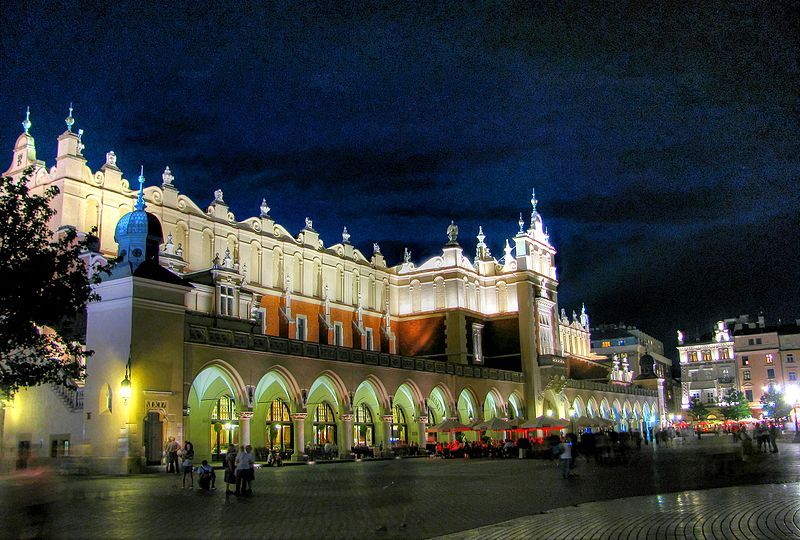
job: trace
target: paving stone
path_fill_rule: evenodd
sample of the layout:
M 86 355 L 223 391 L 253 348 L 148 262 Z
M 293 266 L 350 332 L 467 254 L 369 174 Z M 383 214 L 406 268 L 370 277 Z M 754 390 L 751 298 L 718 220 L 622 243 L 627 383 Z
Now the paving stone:
M 748 463 L 737 463 L 728 474 L 718 474 L 713 455 L 738 451 L 727 439 L 706 439 L 677 448 L 642 448 L 629 465 L 603 466 L 580 459 L 575 478 L 561 480 L 556 462 L 532 460 L 454 460 L 422 459 L 338 464 L 321 467 L 313 465 L 258 470 L 252 499 L 225 498 L 222 482 L 218 491 L 210 494 L 180 489 L 180 477 L 162 474 L 84 479 L 71 477 L 63 479 L 48 521 L 48 535 L 57 538 L 400 538 L 427 538 L 450 534 L 452 538 L 799 538 L 800 534 L 800 445 L 782 445 L 780 454 L 756 457 Z M 25 504 L 13 496 L 14 490 L 0 484 L 0 496 L 7 496 L 0 508 L 0 519 L 13 520 Z

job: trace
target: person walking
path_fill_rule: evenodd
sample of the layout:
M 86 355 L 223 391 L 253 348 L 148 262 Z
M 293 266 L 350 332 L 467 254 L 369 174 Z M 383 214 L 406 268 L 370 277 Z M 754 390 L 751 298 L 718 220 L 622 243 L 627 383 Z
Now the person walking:
M 232 444 L 229 444 L 225 460 L 225 466 L 224 481 L 226 485 L 226 496 L 230 495 L 230 484 L 236 486 L 237 482 L 236 477 L 236 463 L 237 453 L 236 446 Z
M 183 488 L 186 488 L 186 477 L 189 476 L 190 481 L 190 485 L 188 489 L 193 489 L 193 482 L 194 478 L 193 469 L 193 463 L 194 455 L 193 444 L 189 441 L 185 441 L 184 447 L 180 454 L 181 466 L 183 473 L 183 477 L 182 482 Z

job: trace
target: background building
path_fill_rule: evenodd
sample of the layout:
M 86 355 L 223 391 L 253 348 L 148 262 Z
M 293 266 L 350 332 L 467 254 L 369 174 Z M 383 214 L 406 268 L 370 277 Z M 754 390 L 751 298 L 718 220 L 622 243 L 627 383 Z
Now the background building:
M 678 348 L 681 371 L 681 408 L 687 410 L 692 399 L 697 398 L 713 408 L 717 405 L 727 389 L 739 387 L 734 352 L 734 341 L 725 321 L 718 321 L 712 333 L 703 335 L 694 342 L 686 342 L 682 332 L 678 332 Z

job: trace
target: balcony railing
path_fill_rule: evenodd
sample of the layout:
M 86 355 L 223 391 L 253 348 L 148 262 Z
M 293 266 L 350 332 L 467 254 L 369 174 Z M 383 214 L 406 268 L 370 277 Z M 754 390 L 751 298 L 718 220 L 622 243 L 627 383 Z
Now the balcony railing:
M 193 315 L 186 326 L 186 341 L 193 343 L 200 343 L 219 346 L 335 361 L 411 370 L 520 383 L 524 382 L 524 374 L 520 372 L 473 365 L 458 364 L 429 358 L 402 356 L 373 351 L 369 351 L 273 336 L 269 336 L 249 331 L 249 326 L 237 325 L 227 321 L 229 328 L 214 327 L 212 319 Z

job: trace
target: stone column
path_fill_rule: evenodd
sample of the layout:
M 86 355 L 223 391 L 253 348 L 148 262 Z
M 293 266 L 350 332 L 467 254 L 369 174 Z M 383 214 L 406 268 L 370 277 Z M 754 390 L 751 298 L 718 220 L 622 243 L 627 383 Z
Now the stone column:
M 427 418 L 419 418 L 417 423 L 419 432 L 418 441 L 417 441 L 421 448 L 424 449 L 427 442 L 427 435 L 426 431 L 427 425 Z
M 250 420 L 253 416 L 253 412 L 246 411 L 248 412 L 240 412 L 239 417 L 240 441 L 240 445 L 246 446 L 251 444 L 250 439 Z
M 391 444 L 390 439 L 391 433 L 392 415 L 384 415 L 381 417 L 383 428 L 383 442 L 384 450 L 388 450 Z
M 349 458 L 353 444 L 353 429 L 352 424 L 353 418 L 353 414 L 343 414 L 341 416 L 343 435 L 338 439 L 339 447 L 339 458 L 344 459 Z
M 294 451 L 292 455 L 292 461 L 302 461 L 305 456 L 304 452 L 305 446 L 304 436 L 305 428 L 305 420 L 308 414 L 303 412 L 304 413 L 294 413 L 290 415 L 293 422 L 294 440 Z

